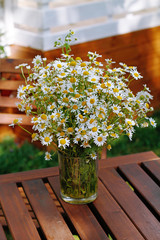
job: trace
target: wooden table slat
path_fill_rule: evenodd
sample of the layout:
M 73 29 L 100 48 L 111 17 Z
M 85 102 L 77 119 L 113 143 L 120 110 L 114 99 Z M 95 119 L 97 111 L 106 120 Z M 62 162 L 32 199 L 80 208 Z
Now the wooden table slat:
M 59 174 L 59 170 L 58 167 L 51 167 L 43 169 L 38 169 L 26 171 L 22 172 L 12 173 L 0 175 L 0 183 L 14 182 L 18 183 L 23 181 L 32 179 L 45 178 L 49 176 L 55 176 Z
M 158 221 L 148 209 L 141 201 L 137 196 L 130 188 L 126 183 L 113 168 L 107 169 L 101 169 L 99 175 L 100 173 L 100 178 L 105 185 L 106 187 L 119 204 L 129 217 L 138 229 L 146 239 L 151 240 L 149 239 L 155 240 L 160 239 L 160 226 Z
M 150 161 L 142 163 L 142 167 L 143 165 L 151 174 L 156 180 L 160 187 L 160 160 L 156 160 L 158 161 Z
M 47 239 L 48 240 L 56 239 L 61 240 L 69 240 L 74 239 L 65 222 L 63 218 L 57 209 L 42 180 L 40 179 L 36 179 L 38 180 L 33 180 L 22 182 L 25 192 L 34 211 L 40 225 Z
M 128 165 L 124 165 L 119 167 L 119 168 L 131 183 L 145 199 L 154 209 L 158 214 L 159 216 L 160 214 L 160 189 L 156 183 L 143 171 L 139 165 L 135 164 L 130 164 Z
M 146 151 L 148 152 L 144 152 L 132 154 L 121 156 L 114 157 L 110 157 L 106 159 L 101 159 L 99 162 L 99 168 L 113 167 L 115 168 L 121 165 L 133 163 L 140 163 L 148 161 L 154 161 L 155 159 L 159 159 L 155 153 L 151 151 Z
M 110 229 L 114 234 L 117 240 L 127 239 L 132 240 L 139 240 L 144 239 L 140 233 L 131 221 L 118 204 L 115 200 L 110 194 L 105 187 L 101 181 L 99 181 L 98 196 L 98 197 L 93 203 L 93 204 L 99 213 L 105 221 Z
M 51 186 L 55 192 L 63 207 L 67 214 L 71 220 L 79 235 L 83 240 L 107 240 L 108 238 L 106 234 L 90 210 L 87 205 L 75 205 L 67 203 L 65 203 L 62 199 L 61 201 L 59 190 L 59 181 L 58 177 L 49 177 L 48 179 Z
M 14 239 L 19 240 L 40 240 L 40 237 L 37 230 L 27 209 L 26 208 L 24 203 L 21 197 L 17 187 L 15 183 L 10 183 L 6 184 L 0 184 L 0 199 L 1 205 L 7 220 L 10 231 L 12 234 Z
M 0 225 L 0 240 L 7 240 L 6 236 L 3 229 L 1 223 Z

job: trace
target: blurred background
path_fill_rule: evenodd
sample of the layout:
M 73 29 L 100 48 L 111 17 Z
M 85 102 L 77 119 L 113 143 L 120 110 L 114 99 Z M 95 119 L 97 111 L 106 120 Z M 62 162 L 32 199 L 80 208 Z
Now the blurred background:
M 152 105 L 155 109 L 153 115 L 157 123 L 157 128 L 137 129 L 132 142 L 129 141 L 127 137 L 120 138 L 114 145 L 111 151 L 106 153 L 108 157 L 144 151 L 153 151 L 160 157 L 160 0 L 83 0 L 79 1 L 73 0 L 0 0 L 0 58 L 21 59 L 23 64 L 24 59 L 31 59 L 39 54 L 50 60 L 54 59 L 60 56 L 61 51 L 53 47 L 55 41 L 60 37 L 65 36 L 69 29 L 73 30 L 78 41 L 72 45 L 72 54 L 80 57 L 86 60 L 88 51 L 96 52 L 103 55 L 103 59 L 107 58 L 111 58 L 118 63 L 123 62 L 129 65 L 136 66 L 143 77 L 143 80 L 137 81 L 132 87 L 134 92 L 142 89 L 143 84 L 147 84 L 154 98 Z M 22 171 L 37 168 L 47 167 L 57 165 L 57 159 L 56 154 L 53 160 L 49 162 L 44 160 L 44 150 L 38 143 L 35 145 L 31 144 L 29 136 L 16 128 L 12 129 L 5 123 L 0 124 L 0 174 L 11 172 Z M 4 75 L 3 78 L 11 79 L 11 76 Z M 0 71 L 0 85 L 2 78 L 1 69 Z M 0 110 L 4 112 L 5 110 L 0 107 Z M 8 96 L 13 94 L 9 91 Z M 10 112 L 15 111 L 10 108 Z

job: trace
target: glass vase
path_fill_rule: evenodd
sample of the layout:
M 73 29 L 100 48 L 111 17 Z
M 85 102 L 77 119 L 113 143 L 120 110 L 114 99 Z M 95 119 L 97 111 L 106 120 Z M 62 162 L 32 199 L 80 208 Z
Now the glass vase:
M 73 157 L 69 157 L 58 152 L 59 166 L 60 190 L 60 194 L 62 199 L 66 202 L 74 204 L 86 204 L 95 200 L 97 196 L 98 174 L 98 158 L 94 159 L 88 157 L 84 158 Z

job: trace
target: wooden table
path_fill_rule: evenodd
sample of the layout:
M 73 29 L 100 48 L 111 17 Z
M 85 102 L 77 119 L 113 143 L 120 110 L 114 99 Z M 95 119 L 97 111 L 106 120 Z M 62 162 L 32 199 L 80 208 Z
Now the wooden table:
M 3 175 L 0 176 L 0 202 L 1 206 L 0 213 L 0 240 L 7 240 L 4 229 L 8 228 L 14 240 L 69 240 L 74 239 L 72 235 L 78 235 L 81 240 L 104 240 L 108 239 L 125 240 L 140 240 L 144 239 L 151 240 L 160 240 L 160 226 L 159 222 L 160 218 L 160 159 L 152 152 L 147 152 L 118 157 L 110 158 L 99 161 L 99 186 L 98 197 L 94 202 L 87 205 L 73 205 L 65 203 L 60 199 L 59 192 L 58 167 Z

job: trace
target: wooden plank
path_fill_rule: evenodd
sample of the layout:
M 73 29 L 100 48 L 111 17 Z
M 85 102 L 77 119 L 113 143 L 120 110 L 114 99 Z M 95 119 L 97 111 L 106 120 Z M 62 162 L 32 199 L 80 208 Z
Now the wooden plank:
M 71 220 L 79 235 L 83 240 L 107 240 L 108 238 L 107 236 L 96 219 L 87 205 L 75 205 L 69 204 L 61 200 L 59 191 L 60 187 L 59 185 L 59 181 L 58 177 L 51 177 L 49 178 L 48 179 L 50 184 L 53 189 L 58 197 L 58 198 L 67 214 Z
M 0 240 L 7 240 L 6 236 L 3 229 L 1 223 L 0 225 Z
M 143 203 L 137 196 L 130 188 L 126 183 L 113 168 L 109 168 L 107 169 L 100 169 L 100 178 L 107 188 L 112 195 L 123 209 L 137 228 L 141 233 L 144 237 L 145 239 L 150 240 L 155 240 L 160 239 L 160 226 L 158 221 L 154 216 Z
M 99 180 L 98 197 L 93 203 L 94 206 L 106 223 L 117 240 L 127 239 L 132 240 L 137 240 L 144 239 L 142 236 L 128 217 L 114 199 L 102 183 Z
M 135 164 L 127 164 L 129 165 L 124 165 L 119 167 L 119 168 L 121 171 L 133 186 L 145 199 L 153 208 L 158 214 L 160 217 L 160 189 L 156 183 L 141 169 L 139 165 Z M 160 168 L 159 170 L 159 176 L 160 174 Z
M 139 163 L 153 160 L 158 159 L 158 157 L 154 152 L 150 151 L 146 152 L 131 154 L 122 156 L 114 157 L 110 158 L 112 157 L 107 158 L 107 160 L 105 159 L 101 159 L 99 162 L 99 168 L 114 167 L 119 167 L 117 166 L 131 163 Z
M 11 124 L 14 120 L 18 118 L 22 118 L 22 124 L 21 122 L 22 127 L 24 125 L 32 126 L 33 124 L 31 122 L 31 116 L 28 116 L 24 114 L 16 114 L 4 113 L 0 113 L 0 124 L 4 124 L 7 125 Z
M 147 169 L 152 176 L 157 182 L 160 186 L 160 160 L 156 160 L 158 161 L 151 161 L 142 163 L 142 166 L 146 167 L 144 168 Z
M 51 176 L 57 176 L 59 174 L 59 170 L 58 167 L 51 167 L 49 168 L 39 169 L 26 171 L 22 172 L 12 173 L 0 175 L 0 183 L 15 182 L 21 182 L 27 180 L 33 179 L 44 178 Z
M 9 97 L 1 97 L 0 95 L 0 107 L 6 107 L 17 108 L 16 103 L 20 102 L 20 100 L 14 97 L 13 98 Z
M 15 67 L 21 64 L 26 63 L 30 65 L 31 65 L 32 61 L 32 59 L 17 59 L 7 58 L 3 58 L 5 59 L 0 59 L 0 72 L 4 72 L 9 73 L 7 72 L 14 73 L 21 73 L 21 69 L 20 68 L 16 69 Z M 28 71 L 24 66 L 23 71 L 24 69 L 24 73 L 28 73 Z
M 23 201 L 17 188 L 16 184 L 12 183 L 8 183 L 10 184 L 0 184 L 0 199 L 2 207 L 3 210 L 7 220 L 10 231 L 12 235 L 15 240 L 31 240 L 35 239 L 36 240 L 40 240 L 40 237 L 29 213 Z
M 15 90 L 16 91 L 20 85 L 24 85 L 26 83 L 22 80 L 2 80 L 4 81 L 0 80 L 0 89 L 3 90 Z
M 56 239 L 59 240 L 69 240 L 74 239 L 64 220 L 60 214 L 57 209 L 42 180 L 40 179 L 36 179 L 38 180 L 34 180 L 26 181 L 22 182 L 23 187 L 35 213 L 39 223 L 47 239 L 48 240 Z

